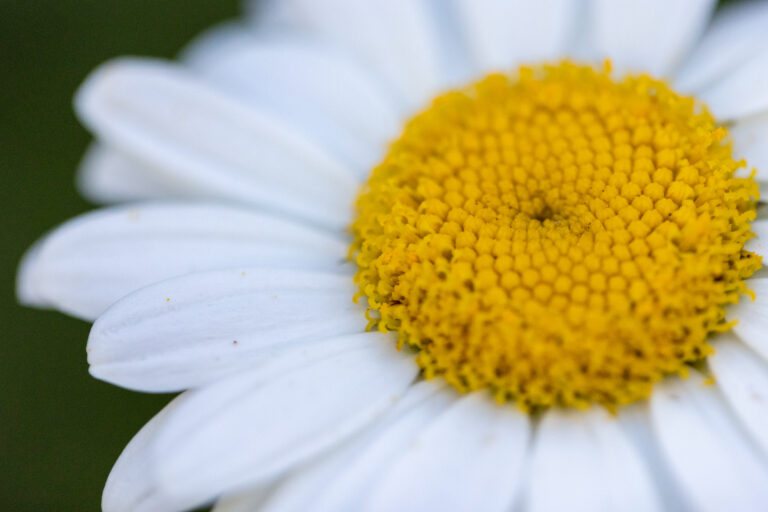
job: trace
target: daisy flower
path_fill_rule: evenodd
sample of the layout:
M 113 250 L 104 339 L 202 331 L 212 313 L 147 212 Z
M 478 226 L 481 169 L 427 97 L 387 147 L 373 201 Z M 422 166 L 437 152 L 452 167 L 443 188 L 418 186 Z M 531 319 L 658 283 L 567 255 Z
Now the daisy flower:
M 89 198 L 118 205 L 89 213 L 60 226 L 31 249 L 21 264 L 17 294 L 26 305 L 53 308 L 94 323 L 87 346 L 90 371 L 97 378 L 141 392 L 183 392 L 145 426 L 126 447 L 107 479 L 102 506 L 107 511 L 183 510 L 215 502 L 215 511 L 349 511 L 768 510 L 768 282 L 759 267 L 768 224 L 759 213 L 760 167 L 768 166 L 768 2 L 734 3 L 713 14 L 713 0 L 577 1 L 469 0 L 282 0 L 250 4 L 246 20 L 215 28 L 192 43 L 177 63 L 127 57 L 105 64 L 89 77 L 76 96 L 76 111 L 97 139 L 83 160 L 78 183 Z

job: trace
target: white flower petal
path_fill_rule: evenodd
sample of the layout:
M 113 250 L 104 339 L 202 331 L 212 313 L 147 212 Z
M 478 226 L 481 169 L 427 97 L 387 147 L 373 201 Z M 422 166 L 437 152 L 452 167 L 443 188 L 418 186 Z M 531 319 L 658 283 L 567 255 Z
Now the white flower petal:
M 768 219 L 759 219 L 759 218 L 751 223 L 751 230 L 756 236 L 746 242 L 744 249 L 750 251 L 754 252 L 764 257 L 764 266 L 768 261 Z M 741 301 L 747 301 L 750 299 L 744 296 Z M 750 284 L 753 281 L 749 281 Z
M 383 469 L 402 453 L 404 446 L 458 397 L 454 390 L 446 388 L 444 382 L 422 381 L 411 387 L 403 398 L 374 425 L 331 453 L 320 457 L 316 462 L 289 478 L 270 495 L 260 512 L 287 512 L 311 509 L 316 512 L 354 512 L 365 510 L 365 501 L 371 489 L 376 483 Z
M 423 4 L 432 23 L 428 24 L 432 31 L 440 72 L 440 82 L 443 89 L 456 88 L 465 86 L 472 81 L 477 79 L 475 66 L 471 61 L 470 52 L 465 37 L 460 37 L 463 32 L 461 27 L 462 21 L 451 0 L 416 0 Z
M 234 52 L 245 51 L 258 43 L 258 39 L 248 22 L 238 19 L 221 22 L 204 31 L 192 39 L 180 52 L 179 59 L 182 63 L 192 65 L 195 69 L 200 69 L 210 65 L 216 65 L 216 60 L 230 51 Z
M 729 72 L 720 80 L 700 92 L 698 96 L 709 108 L 715 117 L 720 121 L 729 121 L 760 113 L 768 109 L 768 47 L 765 47 L 736 68 Z
M 594 407 L 589 411 L 553 409 L 546 413 L 538 429 L 531 464 L 527 508 L 529 512 L 568 510 L 591 512 L 596 511 L 648 511 L 661 510 L 661 504 L 644 463 L 620 427 L 617 420 L 604 410 Z
M 665 510 L 677 512 L 692 512 L 673 477 L 671 471 L 661 453 L 661 448 L 653 435 L 649 404 L 646 400 L 622 407 L 617 416 L 618 421 L 640 457 L 645 461 Z
M 389 141 L 398 134 L 400 127 L 397 109 L 373 80 L 356 65 L 333 50 L 315 42 L 292 39 L 266 39 L 258 40 L 254 38 L 253 43 L 247 46 L 240 41 L 233 41 L 234 47 L 228 47 L 218 40 L 219 51 L 208 50 L 202 54 L 202 61 L 195 58 L 187 60 L 201 75 L 224 90 L 228 90 L 265 112 L 290 124 L 298 131 L 347 162 L 360 177 L 365 176 L 383 155 Z
M 753 301 L 748 297 L 742 297 L 738 304 L 729 307 L 726 319 L 730 321 L 735 319 L 738 323 L 732 328 L 741 339 L 761 356 L 768 361 L 768 314 L 768 278 L 754 278 L 747 281 L 747 285 L 757 295 Z
M 263 486 L 259 488 L 258 487 L 245 492 L 235 493 L 227 495 L 218 499 L 212 509 L 212 512 L 253 512 L 255 511 L 262 512 L 262 505 L 270 493 L 270 486 Z
M 761 186 L 768 180 L 768 113 L 744 119 L 738 120 L 729 128 L 728 132 L 733 142 L 733 154 L 736 159 L 744 158 L 747 162 L 747 167 L 737 170 L 738 175 L 745 177 L 750 175 L 752 170 L 757 168 L 756 180 L 762 181 Z
M 358 184 L 354 173 L 288 126 L 247 104 L 223 95 L 179 67 L 157 61 L 122 59 L 104 65 L 92 74 L 79 91 L 76 98 L 76 108 L 84 122 L 103 140 L 113 147 L 134 155 L 164 171 L 169 178 L 182 179 L 195 189 L 213 196 L 230 198 L 251 203 L 333 227 L 345 227 L 350 218 L 352 201 Z
M 379 78 L 396 90 L 409 108 L 421 108 L 427 99 L 440 88 L 440 74 L 434 28 L 430 26 L 429 12 L 424 2 L 419 0 L 393 0 L 370 2 L 360 2 L 356 0 L 329 0 L 321 2 L 314 0 L 273 0 L 266 2 L 254 2 L 254 19 L 265 29 L 293 30 L 306 34 L 310 34 L 335 45 L 369 65 Z
M 336 512 L 348 509 L 352 504 L 360 501 L 355 494 L 363 494 L 370 485 L 371 464 L 366 464 L 372 457 L 375 462 L 395 456 L 402 442 L 402 436 L 409 438 L 425 423 L 430 421 L 455 398 L 455 394 L 445 390 L 444 382 L 422 381 L 408 388 L 403 397 L 369 428 L 363 431 L 329 453 L 321 455 L 305 467 L 298 470 L 276 486 L 259 486 L 226 497 L 216 502 L 214 512 L 285 512 L 306 510 Z M 358 344 L 376 342 L 381 343 L 381 334 L 368 334 L 354 336 Z M 340 486 L 342 495 L 333 496 Z M 333 498 L 340 498 L 340 502 L 334 502 Z
M 768 220 L 768 206 L 767 204 L 763 202 L 759 202 L 757 205 L 757 220 Z
M 753 352 L 746 347 L 729 332 L 718 338 L 715 345 L 716 352 L 707 360 L 715 376 L 718 386 L 722 391 L 726 400 L 735 412 L 741 423 L 763 450 L 764 454 L 768 457 L 768 406 L 768 365 Z
M 97 203 L 112 203 L 196 195 L 186 190 L 186 184 L 164 180 L 162 172 L 139 160 L 97 142 L 92 144 L 83 159 L 78 170 L 77 183 L 80 193 L 88 199 Z
M 687 379 L 669 378 L 656 386 L 651 397 L 652 420 L 656 437 L 680 487 L 695 510 L 705 512 L 720 512 L 724 510 L 753 511 L 757 512 L 768 510 L 768 471 L 746 436 L 736 425 L 714 386 L 705 384 L 703 377 L 695 372 Z
M 656 76 L 667 76 L 681 61 L 703 31 L 716 4 L 715 0 L 649 0 L 641 1 L 593 0 L 593 44 L 599 58 L 611 57 L 615 70 L 620 74 L 628 71 L 647 72 Z
M 395 350 L 391 343 L 381 342 L 315 361 L 311 365 L 285 373 L 266 382 L 257 374 L 243 374 L 190 393 L 189 398 L 170 417 L 158 434 L 153 459 L 160 489 L 167 495 L 186 499 L 189 506 L 207 502 L 216 496 L 241 490 L 251 485 L 269 481 L 326 450 L 332 448 L 376 419 L 402 396 L 418 372 L 418 367 L 407 352 Z
M 163 279 L 198 271 L 245 266 L 267 266 L 273 268 L 292 268 L 342 270 L 348 245 L 342 239 L 300 224 L 244 209 L 212 204 L 169 204 L 159 203 L 111 208 L 86 214 L 68 222 L 41 240 L 25 257 L 18 280 L 18 294 L 22 302 L 37 306 L 50 306 L 85 319 L 94 319 L 116 300 L 141 287 Z
M 414 511 L 429 510 L 462 511 L 466 510 L 503 511 L 511 507 L 520 487 L 523 463 L 530 434 L 529 418 L 513 406 L 501 406 L 493 402 L 487 392 L 477 392 L 462 398 L 414 438 L 412 442 L 401 448 L 403 454 L 387 471 L 371 494 L 370 505 L 364 509 L 374 511 Z
M 743 62 L 767 45 L 766 28 L 768 24 L 768 2 L 761 0 L 729 2 L 716 12 L 709 27 L 676 74 L 674 82 L 677 90 L 691 92 L 698 91 Z
M 506 71 L 523 63 L 529 64 L 537 62 L 562 58 L 567 50 L 566 46 L 574 34 L 577 8 L 580 4 L 571 0 L 472 0 L 454 0 L 462 28 L 467 38 L 472 58 L 478 72 L 499 71 Z
M 133 438 L 124 449 L 112 469 L 105 485 L 102 496 L 102 508 L 104 512 L 149 512 L 175 510 L 183 508 L 183 504 L 169 497 L 159 494 L 152 477 L 152 466 L 150 454 L 152 444 L 160 426 L 167 420 L 169 414 L 175 409 L 187 398 L 185 394 L 173 400 L 149 421 L 144 426 Z
M 309 272 L 249 268 L 242 270 L 218 271 L 193 274 L 161 282 L 133 293 L 109 308 L 94 324 L 88 342 L 88 359 L 91 373 L 98 378 L 125 387 L 146 391 L 174 391 L 203 385 L 223 376 L 250 368 L 254 371 L 289 352 L 289 357 L 306 358 L 314 345 L 327 338 L 364 331 L 367 324 L 364 307 L 353 302 L 356 287 L 349 276 Z

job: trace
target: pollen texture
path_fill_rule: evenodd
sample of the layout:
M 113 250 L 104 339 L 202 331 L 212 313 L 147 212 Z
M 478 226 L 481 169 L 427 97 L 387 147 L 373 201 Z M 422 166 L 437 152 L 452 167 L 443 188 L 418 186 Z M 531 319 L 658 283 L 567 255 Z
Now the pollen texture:
M 753 178 L 734 178 L 734 171 L 746 163 L 733 160 L 725 131 L 702 106 L 646 75 L 614 80 L 609 71 L 566 63 L 489 76 L 467 88 L 437 97 L 430 107 L 409 122 L 380 165 L 374 169 L 357 202 L 357 218 L 352 227 L 359 294 L 367 298 L 371 328 L 397 332 L 399 343 L 417 349 L 416 360 L 426 378 L 442 377 L 462 392 L 488 387 L 499 401 L 513 401 L 529 411 L 556 405 L 582 407 L 598 402 L 611 409 L 649 396 L 654 383 L 668 375 L 685 374 L 690 365 L 712 353 L 707 336 L 730 328 L 723 307 L 748 292 L 744 280 L 761 266 L 760 257 L 744 250 L 759 193 Z

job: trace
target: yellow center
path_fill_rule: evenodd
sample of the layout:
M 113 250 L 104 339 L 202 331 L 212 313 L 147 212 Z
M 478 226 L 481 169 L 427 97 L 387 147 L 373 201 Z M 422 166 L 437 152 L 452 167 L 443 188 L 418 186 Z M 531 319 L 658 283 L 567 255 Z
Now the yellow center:
M 438 375 L 463 392 L 488 387 L 499 401 L 514 400 L 527 411 L 555 405 L 583 407 L 595 401 L 611 408 L 649 396 L 653 383 L 669 374 L 685 374 L 688 366 L 713 352 L 707 341 L 709 333 L 727 330 L 724 306 L 748 291 L 743 281 L 760 267 L 760 257 L 743 249 L 755 212 L 758 187 L 752 178 L 734 178 L 734 171 L 745 164 L 733 160 L 725 131 L 702 106 L 646 75 L 613 81 L 608 64 L 601 70 L 566 63 L 521 69 L 514 75 L 491 75 L 465 89 L 437 97 L 430 108 L 412 119 L 370 178 L 357 203 L 358 216 L 352 227 L 360 294 L 367 297 L 372 328 L 397 332 L 399 343 L 418 349 L 417 361 L 427 379 Z

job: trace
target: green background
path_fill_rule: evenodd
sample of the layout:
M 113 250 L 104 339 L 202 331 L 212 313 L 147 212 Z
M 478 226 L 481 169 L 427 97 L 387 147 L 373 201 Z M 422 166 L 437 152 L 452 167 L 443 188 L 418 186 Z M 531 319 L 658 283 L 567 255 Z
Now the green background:
M 14 283 L 17 264 L 24 250 L 46 231 L 65 220 L 93 207 L 77 195 L 72 178 L 90 137 L 73 116 L 71 105 L 72 94 L 90 70 L 110 57 L 126 54 L 171 57 L 189 40 L 212 23 L 237 15 L 239 0 L 0 0 L 0 205 L 2 232 L 0 247 L 0 511 L 98 510 L 102 486 L 115 459 L 139 427 L 168 401 L 168 397 L 128 392 L 89 377 L 84 349 L 90 325 L 53 312 L 39 311 L 19 307 L 15 302 Z
M 53 312 L 31 310 L 16 305 L 14 291 L 15 269 L 24 250 L 46 231 L 61 222 L 93 207 L 76 194 L 73 174 L 91 137 L 76 120 L 71 108 L 72 94 L 90 70 L 107 59 L 124 54 L 173 57 L 186 42 L 214 22 L 238 15 L 238 0 L 0 0 L 0 205 L 2 233 L 0 240 L 0 463 L 0 511 L 99 511 L 102 487 L 110 469 L 126 442 L 169 398 L 128 392 L 89 377 L 84 349 L 90 325 Z

